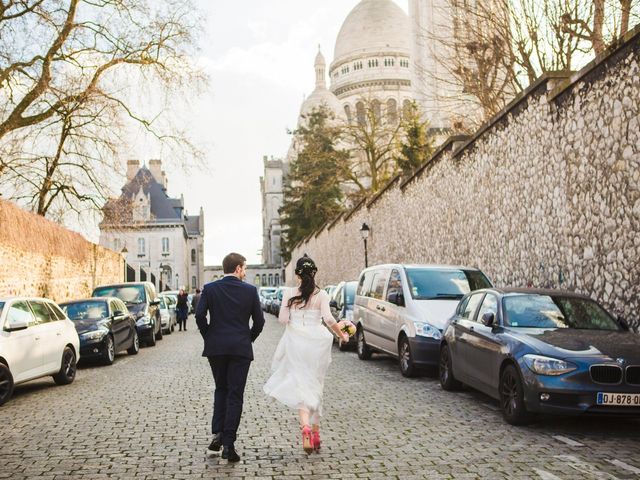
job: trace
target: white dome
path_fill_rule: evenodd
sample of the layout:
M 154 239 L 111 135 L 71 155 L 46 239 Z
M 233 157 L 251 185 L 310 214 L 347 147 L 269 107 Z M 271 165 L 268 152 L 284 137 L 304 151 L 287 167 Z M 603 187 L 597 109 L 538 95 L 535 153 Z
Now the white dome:
M 325 88 L 317 88 L 310 96 L 306 98 L 301 107 L 299 123 L 302 121 L 302 117 L 311 113 L 314 108 L 318 108 L 322 105 L 324 105 L 336 115 L 336 119 L 340 117 L 342 112 L 342 104 L 332 92 Z
M 360 55 L 366 53 L 375 53 L 388 51 L 410 53 L 411 47 L 410 39 L 411 23 L 407 14 L 395 3 L 391 0 L 362 0 L 350 13 L 344 23 L 337 38 L 334 55 L 334 62 L 338 62 L 343 59 L 355 55 Z

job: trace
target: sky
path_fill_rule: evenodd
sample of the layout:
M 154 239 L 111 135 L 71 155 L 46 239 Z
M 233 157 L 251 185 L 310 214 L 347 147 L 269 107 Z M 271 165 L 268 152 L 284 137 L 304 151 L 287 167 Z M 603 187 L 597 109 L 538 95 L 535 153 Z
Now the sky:
M 240 0 L 234 1 L 212 0 L 196 0 L 206 15 L 206 30 L 201 41 L 199 64 L 205 67 L 211 78 L 210 87 L 194 104 L 189 123 L 194 139 L 206 153 L 207 171 L 186 172 L 168 169 L 170 197 L 179 197 L 183 192 L 187 213 L 197 214 L 202 205 L 205 213 L 205 261 L 207 265 L 219 265 L 227 252 L 236 251 L 247 257 L 249 263 L 260 263 L 262 242 L 260 179 L 263 156 L 285 157 L 290 141 L 287 131 L 295 126 L 303 96 L 311 93 L 315 85 L 314 60 L 320 44 L 328 64 L 332 61 L 335 41 L 343 21 L 359 0 Z M 398 4 L 407 11 L 407 0 L 397 0 Z

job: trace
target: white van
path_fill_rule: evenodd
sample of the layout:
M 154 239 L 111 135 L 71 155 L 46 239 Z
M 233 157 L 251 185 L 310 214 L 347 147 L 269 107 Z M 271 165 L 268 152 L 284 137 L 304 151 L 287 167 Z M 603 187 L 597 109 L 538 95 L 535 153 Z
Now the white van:
M 74 324 L 52 300 L 38 298 L 14 298 L 6 299 L 0 298 L 0 406 L 12 396 L 14 385 L 38 378 L 51 375 L 56 383 L 60 385 L 72 383 L 76 373 L 76 364 L 80 357 L 79 338 Z
M 388 264 L 371 267 L 361 273 L 356 294 L 353 318 L 357 328 L 356 338 L 358 355 L 361 360 L 368 360 L 373 352 L 385 352 L 398 358 L 403 376 L 415 376 L 423 367 L 437 367 L 439 358 L 439 346 L 445 324 L 454 313 L 460 299 L 468 292 L 493 286 L 487 277 L 479 269 L 453 266 Z

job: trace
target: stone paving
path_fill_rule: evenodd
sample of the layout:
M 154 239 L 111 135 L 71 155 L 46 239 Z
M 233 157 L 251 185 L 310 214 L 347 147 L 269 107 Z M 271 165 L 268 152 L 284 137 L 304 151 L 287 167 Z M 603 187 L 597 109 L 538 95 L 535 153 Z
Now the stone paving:
M 352 352 L 333 351 L 333 361 L 325 387 L 325 412 L 322 453 L 306 456 L 299 444 L 299 431 L 295 413 L 266 399 L 261 388 L 269 372 L 270 359 L 283 329 L 272 316 L 268 315 L 266 327 L 255 346 L 256 359 L 250 371 L 243 418 L 237 446 L 243 461 L 231 465 L 219 458 L 207 459 L 204 454 L 211 437 L 209 431 L 213 384 L 208 363 L 200 356 L 202 343 L 191 316 L 189 330 L 166 336 L 155 348 L 144 348 L 138 356 L 119 355 L 113 367 L 87 366 L 80 369 L 73 385 L 58 388 L 49 378 L 18 386 L 13 399 L 0 409 L 0 479 L 191 479 L 203 478 L 230 479 L 532 479 L 615 479 L 640 478 L 640 420 L 616 418 L 546 418 L 526 428 L 508 426 L 502 419 L 493 400 L 472 391 L 453 393 L 443 392 L 434 378 L 404 379 L 393 359 L 380 355 L 365 363 Z

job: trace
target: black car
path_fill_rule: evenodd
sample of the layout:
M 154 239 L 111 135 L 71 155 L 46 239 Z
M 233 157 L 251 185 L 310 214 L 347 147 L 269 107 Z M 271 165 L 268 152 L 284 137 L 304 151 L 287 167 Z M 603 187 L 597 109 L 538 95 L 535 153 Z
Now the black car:
M 113 363 L 117 352 L 125 350 L 132 355 L 139 353 L 139 340 L 134 317 L 121 300 L 113 297 L 108 298 L 93 298 L 73 301 L 60 304 L 67 316 L 74 324 L 80 340 L 80 356 L 83 360 L 98 359 L 109 366 Z
M 149 346 L 155 346 L 157 340 L 161 340 L 163 335 L 159 307 L 160 303 L 153 283 L 147 282 L 130 282 L 121 284 L 105 285 L 96 287 L 92 293 L 92 297 L 114 297 L 118 298 L 124 302 L 128 309 L 136 317 L 136 327 L 140 340 Z
M 533 413 L 566 414 L 592 413 L 640 415 L 640 336 L 631 332 L 625 319 L 615 319 L 601 306 L 589 297 L 573 293 L 550 290 L 487 289 L 469 293 L 461 301 L 455 313 L 445 328 L 440 350 L 440 383 L 445 390 L 452 390 L 464 383 L 499 400 L 505 420 L 512 424 L 524 424 L 531 420 Z
M 353 312 L 356 290 L 358 282 L 354 281 L 345 282 L 343 281 L 336 286 L 330 302 L 331 311 L 334 318 L 337 322 L 344 320 L 353 321 Z M 355 336 L 350 337 L 349 342 L 344 342 L 340 339 L 336 339 L 334 335 L 334 340 L 338 342 L 339 350 L 345 351 L 351 348 L 355 348 L 356 343 Z

